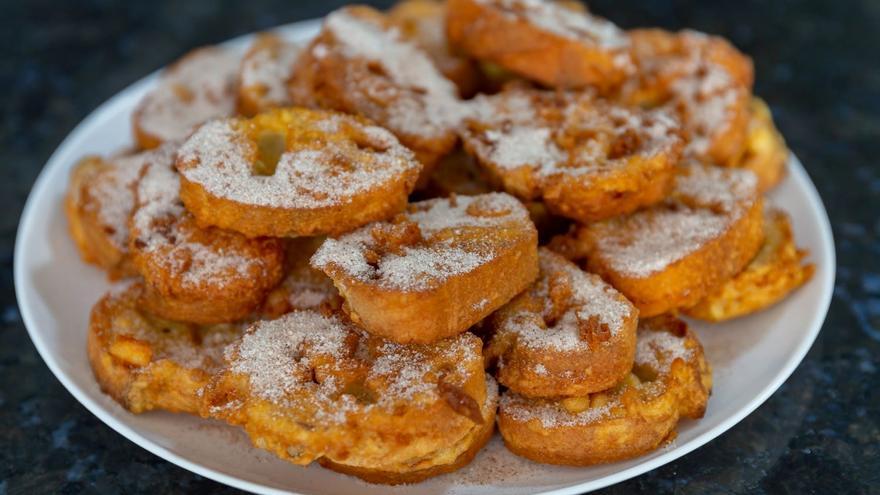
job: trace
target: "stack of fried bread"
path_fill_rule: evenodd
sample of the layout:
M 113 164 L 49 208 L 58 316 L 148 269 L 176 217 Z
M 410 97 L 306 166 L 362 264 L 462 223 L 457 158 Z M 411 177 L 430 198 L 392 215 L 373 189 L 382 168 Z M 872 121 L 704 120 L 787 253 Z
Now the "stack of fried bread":
M 65 208 L 72 236 L 84 259 L 121 281 L 93 307 L 88 332 L 88 356 L 101 389 L 133 413 L 162 409 L 216 419 L 244 428 L 254 445 L 297 465 L 312 463 L 378 483 L 410 483 L 457 469 L 471 461 L 497 428 L 511 452 L 541 463 L 588 465 L 637 457 L 673 439 L 680 420 L 702 418 L 711 392 L 712 372 L 697 336 L 679 315 L 715 322 L 749 315 L 781 300 L 809 280 L 814 270 L 794 241 L 791 222 L 763 196 L 783 179 L 788 152 L 766 105 L 752 94 L 752 61 L 723 39 L 691 31 L 624 30 L 574 4 L 529 0 L 409 0 L 386 13 L 358 6 L 332 12 L 313 41 L 301 46 L 272 33 L 258 36 L 245 54 L 223 47 L 198 48 L 169 67 L 132 115 L 136 150 L 84 158 L 73 168 Z

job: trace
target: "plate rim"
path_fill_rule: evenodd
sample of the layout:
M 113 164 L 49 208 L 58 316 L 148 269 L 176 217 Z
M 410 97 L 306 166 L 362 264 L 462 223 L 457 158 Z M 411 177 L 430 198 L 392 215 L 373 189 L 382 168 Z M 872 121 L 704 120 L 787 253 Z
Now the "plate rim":
M 159 457 L 180 467 L 217 482 L 253 493 L 280 494 L 299 493 L 271 487 L 232 476 L 186 459 L 145 437 L 134 428 L 115 417 L 80 388 L 65 374 L 36 327 L 29 292 L 23 289 L 31 283 L 25 271 L 25 264 L 22 260 L 27 257 L 23 241 L 37 224 L 34 219 L 35 197 L 44 196 L 53 170 L 65 166 L 61 158 L 80 136 L 86 133 L 108 114 L 107 110 L 140 91 L 143 86 L 151 84 L 162 69 L 162 67 L 130 84 L 95 108 L 69 132 L 49 157 L 31 188 L 19 218 L 13 254 L 13 277 L 17 304 L 25 327 L 42 360 L 70 394 L 91 413 L 112 429 L 136 445 Z M 600 489 L 646 473 L 684 456 L 722 435 L 749 415 L 770 398 L 792 374 L 811 348 L 825 322 L 832 298 L 836 271 L 836 250 L 830 221 L 824 204 L 814 184 L 800 161 L 792 151 L 787 166 L 790 181 L 795 177 L 806 186 L 805 190 L 812 217 L 817 218 L 820 243 L 828 258 L 815 261 L 829 264 L 821 281 L 821 305 L 804 337 L 791 356 L 762 390 L 742 407 L 715 426 L 686 443 L 645 462 L 600 478 L 542 492 L 555 495 L 571 495 Z M 285 24 L 264 31 L 282 30 L 293 32 L 306 31 L 316 28 L 322 21 L 322 17 Z M 254 36 L 255 32 L 235 37 L 218 44 L 231 45 L 243 43 Z

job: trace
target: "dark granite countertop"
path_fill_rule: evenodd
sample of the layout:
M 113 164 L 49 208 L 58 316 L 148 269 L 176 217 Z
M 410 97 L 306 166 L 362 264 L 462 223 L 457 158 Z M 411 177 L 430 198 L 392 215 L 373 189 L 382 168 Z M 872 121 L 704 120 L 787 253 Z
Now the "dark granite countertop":
M 840 262 L 832 307 L 819 339 L 788 382 L 752 415 L 708 445 L 657 470 L 606 490 L 610 493 L 647 492 L 712 493 L 880 493 L 880 164 L 880 1 L 720 1 L 616 2 L 609 0 L 592 2 L 593 9 L 625 26 L 691 27 L 727 36 L 756 60 L 756 91 L 770 102 L 779 126 L 815 181 L 831 217 Z M 322 15 L 343 2 L 250 1 L 178 2 L 114 2 L 95 0 L 65 3 L 42 1 L 4 2 L 0 19 L 0 164 L 0 382 L 0 494 L 107 492 L 133 493 L 226 492 L 235 491 L 183 470 L 130 443 L 96 419 L 69 395 L 40 359 L 26 334 L 14 298 L 12 275 L 14 232 L 29 189 L 51 152 L 71 129 L 99 104 L 140 77 L 174 59 L 188 48 L 284 23 Z

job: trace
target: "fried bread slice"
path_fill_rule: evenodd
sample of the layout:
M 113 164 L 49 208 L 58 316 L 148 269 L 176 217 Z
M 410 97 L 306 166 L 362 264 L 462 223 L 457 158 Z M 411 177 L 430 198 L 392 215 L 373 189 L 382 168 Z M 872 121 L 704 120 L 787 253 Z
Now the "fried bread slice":
M 500 193 L 472 196 L 457 196 L 411 203 L 406 213 L 389 221 L 372 224 L 338 238 L 325 240 L 312 259 L 312 266 L 321 270 L 331 278 L 345 300 L 345 307 L 353 319 L 369 332 L 400 343 L 429 343 L 461 333 L 506 303 L 535 280 L 538 273 L 537 248 L 537 232 L 522 204 L 510 195 Z
M 88 356 L 95 376 L 102 390 L 131 412 L 140 413 L 152 410 L 161 410 L 198 414 L 201 402 L 201 392 L 211 376 L 221 368 L 223 348 L 241 336 L 243 328 L 240 324 L 225 324 L 201 326 L 158 318 L 140 309 L 137 304 L 144 287 L 137 283 L 124 289 L 108 292 L 92 309 L 88 333 Z
M 269 111 L 249 119 L 237 118 L 209 122 L 196 131 L 180 148 L 176 165 L 181 174 L 181 200 L 202 225 L 210 225 L 239 232 L 249 237 L 294 237 L 343 233 L 373 221 L 385 219 L 403 210 L 421 169 L 421 164 L 391 133 L 367 120 L 338 112 L 300 108 L 283 108 Z
M 766 308 L 780 301 L 801 286 L 810 280 L 815 270 L 815 264 L 802 262 L 808 253 L 796 246 L 789 217 L 785 212 L 777 209 L 769 209 L 765 212 L 764 229 L 765 233 L 763 246 L 753 260 L 738 274 L 723 284 L 694 306 L 683 310 L 686 315 L 709 321 L 717 322 L 748 315 Z
M 583 222 L 595 221 L 626 213 L 660 201 L 669 193 L 683 143 L 677 121 L 666 111 L 644 111 L 599 99 L 586 92 L 555 92 L 515 87 L 510 87 L 501 93 L 491 96 L 477 96 L 470 105 L 471 111 L 461 131 L 464 145 L 506 190 L 524 200 L 541 199 L 552 213 Z
M 237 86 L 237 75 L 241 56 L 230 50 L 218 47 L 203 47 L 191 51 L 164 70 L 155 89 L 149 92 L 138 104 L 133 113 L 133 132 L 139 147 L 147 149 L 154 148 L 167 141 L 178 141 L 184 139 L 199 125 L 213 118 L 229 116 L 235 113 Z
M 753 97 L 750 104 L 750 114 L 745 151 L 737 166 L 750 170 L 757 176 L 759 190 L 765 192 L 772 189 L 782 181 L 786 174 L 786 165 L 790 154 L 783 137 L 774 124 L 772 115 L 768 106 L 763 100 L 757 97 Z
M 257 37 L 242 59 L 238 74 L 238 84 L 237 107 L 238 113 L 248 116 L 252 116 L 270 109 L 290 105 L 291 101 L 286 88 L 287 81 L 290 77 L 295 66 L 296 60 L 303 48 L 299 45 L 285 40 L 279 36 L 271 33 L 264 33 Z
M 364 477 L 372 481 L 391 482 L 421 479 L 416 473 L 429 474 L 454 465 L 484 440 L 493 420 L 497 393 L 483 369 L 480 339 L 467 333 L 432 344 L 402 346 L 367 334 L 337 312 L 295 311 L 275 320 L 256 322 L 226 354 L 226 367 L 206 388 L 202 414 L 242 426 L 255 444 L 292 463 L 304 465 L 317 459 L 330 467 Z
M 610 388 L 623 379 L 632 368 L 636 345 L 636 330 L 639 311 L 625 298 L 595 275 L 583 272 L 573 263 L 545 248 L 539 248 L 540 277 L 532 286 L 489 317 L 487 323 L 493 332 L 485 351 L 487 359 L 495 362 L 499 382 L 515 393 L 529 397 L 581 396 Z
M 541 463 L 581 466 L 612 462 L 635 457 L 655 449 L 675 435 L 675 429 L 681 418 L 699 418 L 703 416 L 712 386 L 711 368 L 705 359 L 701 345 L 685 323 L 672 317 L 665 316 L 640 321 L 635 364 L 631 373 L 611 389 L 585 396 L 562 399 L 532 399 L 507 391 L 501 398 L 498 416 L 498 426 L 507 447 L 516 454 Z
M 625 33 L 612 23 L 580 9 L 562 3 L 533 0 L 448 0 L 447 35 L 453 46 L 474 58 L 491 62 L 547 86 L 561 88 L 581 88 L 589 86 L 606 93 L 620 84 L 628 73 L 634 70 L 628 49 L 629 41 Z
M 744 268 L 758 252 L 763 241 L 763 202 L 758 192 L 754 173 L 741 169 L 690 164 L 682 168 L 671 196 L 661 204 L 629 215 L 574 228 L 567 235 L 555 237 L 551 244 L 552 248 L 570 259 L 583 260 L 587 270 L 600 275 L 635 304 L 643 318 L 694 305 Z

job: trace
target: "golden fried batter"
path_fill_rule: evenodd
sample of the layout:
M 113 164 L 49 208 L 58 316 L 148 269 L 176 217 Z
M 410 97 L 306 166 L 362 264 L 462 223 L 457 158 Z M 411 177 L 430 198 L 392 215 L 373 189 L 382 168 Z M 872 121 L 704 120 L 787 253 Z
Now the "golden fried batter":
M 303 310 L 308 309 L 319 310 L 328 308 L 337 309 L 341 308 L 342 300 L 331 279 L 320 271 L 310 266 L 310 259 L 314 253 L 323 242 L 325 238 L 317 237 L 290 239 L 286 241 L 285 262 L 285 276 L 281 283 L 269 293 L 264 302 L 261 314 L 265 319 L 274 319 L 294 310 Z
M 388 21 L 399 28 L 404 38 L 412 40 L 425 51 L 442 74 L 457 85 L 459 94 L 466 98 L 473 96 L 479 88 L 481 80 L 479 67 L 475 61 L 457 53 L 450 47 L 445 33 L 446 15 L 446 3 L 439 0 L 403 0 L 388 11 Z
M 174 145 L 167 145 L 155 150 L 134 154 L 109 157 L 88 156 L 82 159 L 72 170 L 65 202 L 65 208 L 71 235 L 79 250 L 83 260 L 107 270 L 110 280 L 136 275 L 128 247 L 129 237 L 128 221 L 134 207 L 134 191 L 144 164 L 157 160 L 168 162 L 175 149 Z
M 178 141 L 185 138 L 199 125 L 213 118 L 229 116 L 235 113 L 237 74 L 241 57 L 230 50 L 217 47 L 203 47 L 189 52 L 164 70 L 156 87 L 139 102 L 133 113 L 133 132 L 139 147 L 147 149 L 157 147 L 163 142 Z
M 537 232 L 522 204 L 507 194 L 494 193 L 476 196 L 457 196 L 411 203 L 407 212 L 387 222 L 371 224 L 337 239 L 327 239 L 312 259 L 312 265 L 330 276 L 346 302 L 345 307 L 353 319 L 371 333 L 401 343 L 429 343 L 461 333 L 507 302 L 533 282 L 538 275 Z
M 498 425 L 507 447 L 514 453 L 541 463 L 583 466 L 632 458 L 653 450 L 674 435 L 680 418 L 699 418 L 703 416 L 711 388 L 711 370 L 704 357 L 702 347 L 683 321 L 666 316 L 641 321 L 639 325 L 637 349 L 633 370 L 626 378 L 609 390 L 588 395 L 555 400 L 527 398 L 507 391 L 500 402 Z
M 688 30 L 674 33 L 656 29 L 631 30 L 632 49 L 638 69 L 634 77 L 627 81 L 620 94 L 624 102 L 650 108 L 664 107 L 676 112 L 683 123 L 689 139 L 684 151 L 686 157 L 706 163 L 729 165 L 737 163 L 745 150 L 749 117 L 749 105 L 754 74 L 751 60 L 722 38 Z
M 737 166 L 751 170 L 758 177 L 758 187 L 761 192 L 765 192 L 773 188 L 781 182 L 785 176 L 789 152 L 783 137 L 775 127 L 770 110 L 764 101 L 757 97 L 753 97 L 750 104 L 750 116 L 745 151 Z
M 131 412 L 138 413 L 156 409 L 197 414 L 200 408 L 202 389 L 222 364 L 222 352 L 226 345 L 238 339 L 243 328 L 236 324 L 201 326 L 161 319 L 139 309 L 137 303 L 143 290 L 142 284 L 135 284 L 120 292 L 110 291 L 92 309 L 88 334 L 88 356 L 95 376 L 102 390 Z
M 172 161 L 153 161 L 145 166 L 136 190 L 136 208 L 131 218 L 129 247 L 135 266 L 146 282 L 146 288 L 140 302 L 150 312 L 168 319 L 204 324 L 227 322 L 242 319 L 258 308 L 266 295 L 283 277 L 283 245 L 280 240 L 267 238 L 249 239 L 239 233 L 213 228 L 201 228 L 182 204 L 178 195 L 180 180 Z
M 550 247 L 570 259 L 584 260 L 587 270 L 600 275 L 636 305 L 642 316 L 647 317 L 694 305 L 744 268 L 755 255 L 763 242 L 763 207 L 754 175 L 747 170 L 691 164 L 682 168 L 671 196 L 661 204 L 629 215 L 575 228 L 567 235 L 554 238 Z
M 424 51 L 400 33 L 383 14 L 364 5 L 337 10 L 326 18 L 323 29 L 300 57 L 289 85 L 290 96 L 296 104 L 322 107 L 364 116 L 393 132 L 405 146 L 412 150 L 424 167 L 419 185 L 424 184 L 437 160 L 452 150 L 457 140 L 455 129 L 461 119 L 462 109 L 455 85 L 441 75 Z
M 447 34 L 452 45 L 472 57 L 490 62 L 551 87 L 576 88 L 591 86 L 606 92 L 620 84 L 633 67 L 628 51 L 629 40 L 626 34 L 609 21 L 591 15 L 583 9 L 577 9 L 561 3 L 530 0 L 448 0 Z
M 237 108 L 240 114 L 251 116 L 277 107 L 286 106 L 291 103 L 286 86 L 302 48 L 297 44 L 289 42 L 274 34 L 265 33 L 258 36 L 242 59 L 238 75 L 238 85 Z
M 680 128 L 676 120 L 664 111 L 644 111 L 597 99 L 589 93 L 556 92 L 510 87 L 498 95 L 477 97 L 471 105 L 471 113 L 461 131 L 465 148 L 503 185 L 504 189 L 524 200 L 541 199 L 552 213 L 583 222 L 595 221 L 627 213 L 662 200 L 669 192 L 683 142 L 679 134 Z
M 494 416 L 497 393 L 492 380 L 483 371 L 480 339 L 467 333 L 429 345 L 402 346 L 367 334 L 337 313 L 322 314 L 314 311 L 295 311 L 279 319 L 254 323 L 239 343 L 227 352 L 227 366 L 206 389 L 203 414 L 245 427 L 255 445 L 297 465 L 319 460 L 327 466 L 380 482 L 405 482 L 421 480 L 423 475 L 439 474 L 447 466 L 456 466 L 485 440 Z
M 684 310 L 686 315 L 705 320 L 716 322 L 743 316 L 762 310 L 782 300 L 795 290 L 811 279 L 816 265 L 802 263 L 808 253 L 797 248 L 794 240 L 790 220 L 784 211 L 772 209 L 765 212 L 764 229 L 765 233 L 764 242 L 756 257 L 746 266 L 744 270 L 720 286 L 695 306 Z
M 638 312 L 629 301 L 595 275 L 585 273 L 572 263 L 542 247 L 539 251 L 540 277 L 532 286 L 490 317 L 487 325 L 495 332 L 486 348 L 487 360 L 496 361 L 498 381 L 513 391 L 527 397 L 553 397 L 583 395 L 607 389 L 617 383 L 631 370 L 635 351 Z
M 403 210 L 421 169 L 420 163 L 390 132 L 362 118 L 329 111 L 289 108 L 269 111 L 250 119 L 239 118 L 213 121 L 203 126 L 178 151 L 177 167 L 182 175 L 180 198 L 201 224 L 237 231 L 249 237 L 290 237 L 343 233 L 372 221 L 384 219 Z

